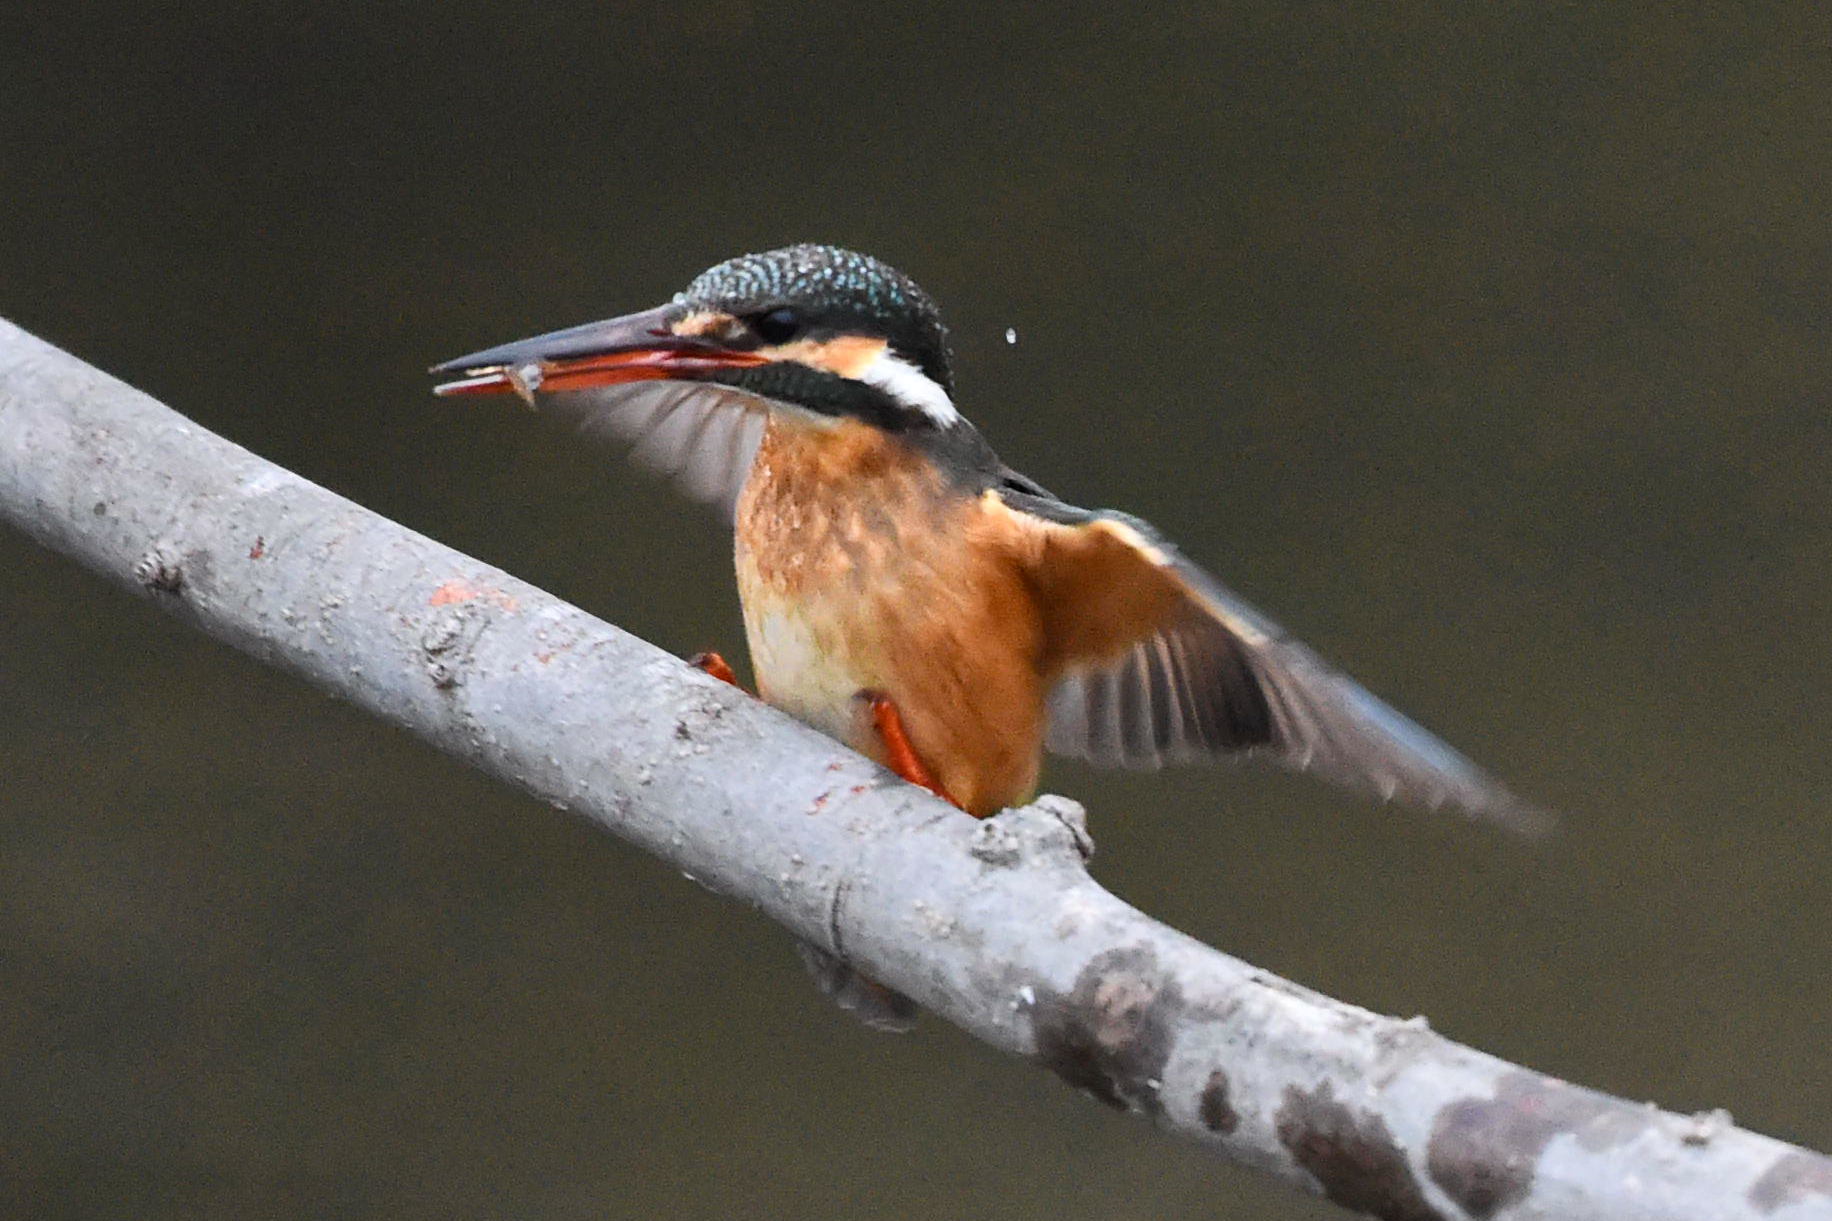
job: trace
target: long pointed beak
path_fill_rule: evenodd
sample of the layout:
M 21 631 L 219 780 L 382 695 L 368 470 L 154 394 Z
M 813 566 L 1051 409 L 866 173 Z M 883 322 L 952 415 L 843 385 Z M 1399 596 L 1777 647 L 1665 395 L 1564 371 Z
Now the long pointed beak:
M 725 348 L 696 337 L 675 335 L 669 324 L 681 315 L 681 307 L 669 305 L 644 312 L 569 328 L 493 347 L 433 366 L 430 371 L 435 374 L 458 373 L 462 377 L 434 386 L 436 395 L 486 394 L 513 391 L 532 404 L 536 390 L 561 391 L 647 380 L 687 378 L 719 369 L 757 366 L 768 361 L 755 353 Z

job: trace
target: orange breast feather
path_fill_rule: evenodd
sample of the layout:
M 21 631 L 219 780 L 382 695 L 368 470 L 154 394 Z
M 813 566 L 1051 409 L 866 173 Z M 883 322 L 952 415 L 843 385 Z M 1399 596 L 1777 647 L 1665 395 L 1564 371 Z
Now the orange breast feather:
M 1030 797 L 1040 768 L 1047 658 L 1042 617 L 1016 522 L 946 484 L 923 456 L 879 431 L 853 421 L 819 424 L 772 420 L 737 511 L 737 569 L 747 631 L 762 698 L 867 754 L 883 757 L 857 694 L 881 691 L 896 703 L 913 746 L 939 782 L 972 813 L 983 816 Z

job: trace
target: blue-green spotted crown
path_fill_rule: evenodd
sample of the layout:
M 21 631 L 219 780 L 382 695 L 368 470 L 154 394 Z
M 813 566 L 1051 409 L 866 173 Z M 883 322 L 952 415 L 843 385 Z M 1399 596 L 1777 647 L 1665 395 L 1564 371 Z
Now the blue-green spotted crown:
M 732 258 L 701 273 L 675 301 L 693 308 L 712 308 L 743 316 L 788 307 L 796 309 L 813 326 L 832 333 L 871 334 L 886 338 L 893 349 L 951 394 L 953 387 L 947 335 L 935 303 L 922 288 L 902 272 L 868 255 L 827 245 L 804 244 Z

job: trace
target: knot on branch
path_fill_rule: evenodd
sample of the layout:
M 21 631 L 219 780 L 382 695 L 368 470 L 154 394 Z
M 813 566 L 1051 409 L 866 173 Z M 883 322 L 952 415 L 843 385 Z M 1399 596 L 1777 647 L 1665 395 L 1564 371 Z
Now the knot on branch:
M 495 613 L 513 614 L 520 610 L 519 599 L 501 589 L 463 577 L 454 577 L 443 582 L 428 596 L 427 605 L 438 612 L 421 635 L 420 646 L 427 674 L 439 690 L 450 690 L 460 684 L 464 666 L 474 645 Z
M 469 602 L 444 607 L 426 627 L 419 640 L 425 671 L 435 687 L 441 690 L 450 690 L 460 684 L 464 667 L 472 647 L 488 622 L 488 614 L 481 608 Z
M 1095 847 L 1087 829 L 1085 809 L 1078 803 L 1057 795 L 1043 795 L 1029 805 L 1001 813 L 978 823 L 968 849 L 978 861 L 995 868 L 1010 868 L 1028 859 L 1042 861 L 1073 859 L 1078 866 L 1091 858 Z
M 132 571 L 134 579 L 143 586 L 156 593 L 177 594 L 183 589 L 185 578 L 182 559 L 175 549 L 161 543 L 153 546 L 136 563 Z

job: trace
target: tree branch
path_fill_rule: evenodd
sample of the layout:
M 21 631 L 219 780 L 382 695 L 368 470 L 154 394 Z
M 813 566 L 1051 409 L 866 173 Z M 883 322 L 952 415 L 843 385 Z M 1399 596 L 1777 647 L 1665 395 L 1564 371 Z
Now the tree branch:
M 1031 1058 L 1095 1097 L 1354 1210 L 1398 1221 L 1504 1218 L 1508 1221 L 1801 1221 L 1832 1218 L 1832 1159 L 1736 1128 L 1725 1115 L 1682 1118 L 1563 1083 L 1439 1038 L 1420 1021 L 1396 1021 L 1320 996 L 1193 941 L 1126 906 L 1088 878 L 1080 809 L 1057 798 L 979 824 L 806 728 L 550 595 L 367 511 L 215 436 L 87 365 L 0 321 L 0 514 L 39 540 L 232 645 L 296 673 L 555 805 L 574 810 L 856 964 L 992 1045 Z

